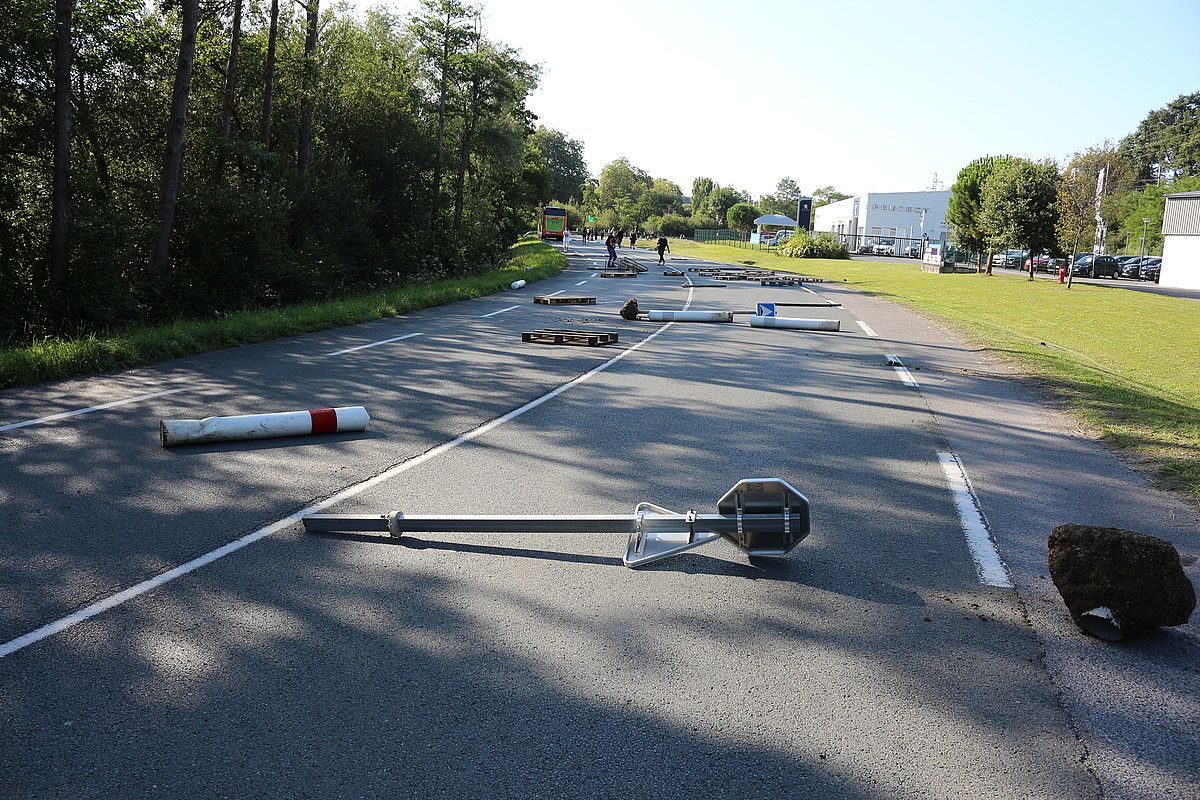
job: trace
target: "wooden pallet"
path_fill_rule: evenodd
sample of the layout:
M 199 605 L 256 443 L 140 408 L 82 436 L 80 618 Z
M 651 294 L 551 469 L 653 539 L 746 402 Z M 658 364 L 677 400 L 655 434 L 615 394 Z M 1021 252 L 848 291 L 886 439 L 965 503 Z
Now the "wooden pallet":
M 798 286 L 802 285 L 803 281 L 795 279 L 770 278 L 759 281 L 761 286 Z
M 521 334 L 522 342 L 559 345 L 595 347 L 617 342 L 617 335 L 613 333 L 573 330 L 562 330 L 544 329 L 535 331 L 526 331 Z
M 543 333 L 566 334 L 580 334 L 593 335 L 607 337 L 607 343 L 617 343 L 619 339 L 619 333 L 611 331 L 592 331 L 577 329 L 564 329 L 544 328 L 537 331 Z
M 648 271 L 648 268 L 628 257 L 621 257 L 619 260 L 620 265 L 629 271 L 639 272 L 639 273 Z
M 537 304 L 552 305 L 596 305 L 596 297 L 580 296 L 563 296 L 535 296 L 533 301 Z
M 670 269 L 665 269 L 662 274 L 665 276 L 680 277 L 684 276 L 685 273 L 678 270 Z
M 599 277 L 606 278 L 636 278 L 639 274 L 635 272 L 618 272 L 604 271 L 599 273 Z

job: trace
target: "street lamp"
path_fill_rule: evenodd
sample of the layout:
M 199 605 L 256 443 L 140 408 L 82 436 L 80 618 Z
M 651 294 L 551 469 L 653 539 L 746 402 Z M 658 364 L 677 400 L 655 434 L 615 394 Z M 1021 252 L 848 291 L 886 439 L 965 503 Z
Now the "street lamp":
M 1143 216 L 1143 232 L 1140 245 L 1139 266 L 1139 275 L 1145 260 L 1146 241 L 1147 231 L 1147 226 L 1150 220 L 1149 218 Z

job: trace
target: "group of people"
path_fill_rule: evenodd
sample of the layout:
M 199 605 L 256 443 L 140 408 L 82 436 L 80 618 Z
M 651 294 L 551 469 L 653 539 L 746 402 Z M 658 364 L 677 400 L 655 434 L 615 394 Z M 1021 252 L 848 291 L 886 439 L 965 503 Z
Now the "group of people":
M 605 243 L 608 253 L 605 269 L 615 266 L 617 262 L 617 248 L 623 246 L 626 234 L 624 229 L 614 229 L 609 231 Z M 659 256 L 659 264 L 665 264 L 665 253 L 670 251 L 668 240 L 665 236 L 659 236 L 655 246 Z M 630 248 L 635 247 L 639 233 L 635 231 L 628 234 Z M 591 237 L 599 239 L 595 230 L 585 228 L 583 234 L 586 242 L 590 232 Z

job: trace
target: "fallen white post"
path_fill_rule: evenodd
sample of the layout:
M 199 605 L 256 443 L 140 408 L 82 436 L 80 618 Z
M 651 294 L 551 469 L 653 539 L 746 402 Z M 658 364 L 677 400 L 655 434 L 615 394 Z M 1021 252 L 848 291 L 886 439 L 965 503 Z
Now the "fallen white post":
M 364 406 L 349 407 L 222 417 L 210 417 L 199 420 L 161 420 L 160 425 L 162 447 L 193 443 L 245 440 L 359 431 L 365 430 L 369 421 L 369 416 Z
M 646 313 L 649 320 L 659 322 L 695 322 L 718 323 L 733 323 L 733 311 L 685 311 L 651 310 Z
M 524 279 L 515 281 L 511 284 L 510 288 L 514 290 L 520 289 L 526 286 L 526 282 Z
M 750 323 L 751 327 L 768 328 L 783 328 L 818 331 L 840 331 L 840 320 L 832 319 L 815 319 L 755 316 L 750 317 Z

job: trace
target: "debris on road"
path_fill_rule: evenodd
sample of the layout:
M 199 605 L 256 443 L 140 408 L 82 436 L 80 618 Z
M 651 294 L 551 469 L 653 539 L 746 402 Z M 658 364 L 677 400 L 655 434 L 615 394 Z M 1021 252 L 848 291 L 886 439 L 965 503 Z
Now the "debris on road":
M 160 436 L 163 447 L 207 442 L 234 441 L 362 431 L 366 429 L 370 418 L 364 406 L 348 407 L 206 418 L 198 420 L 160 420 Z
M 651 310 L 645 313 L 649 321 L 662 322 L 690 322 L 713 323 L 733 323 L 733 311 L 685 311 L 663 310 Z
M 510 286 L 511 289 L 515 290 L 523 288 L 527 285 L 526 281 L 522 279 L 513 282 Z
M 1196 606 L 1195 589 L 1183 570 L 1177 549 L 1165 539 L 1116 528 L 1063 523 L 1053 530 L 1048 539 L 1048 562 L 1051 577 L 1077 625 L 1090 634 L 1109 641 L 1117 641 L 1128 635 L 1148 631 L 1160 626 L 1186 625 Z
M 618 334 L 614 332 L 608 332 L 561 329 L 541 329 L 534 331 L 527 331 L 522 333 L 522 342 L 530 343 L 594 347 L 618 342 Z
M 760 316 L 755 315 L 750 318 L 750 327 L 763 328 L 778 328 L 832 332 L 840 331 L 840 320 L 833 319 L 795 318 Z
M 639 318 L 639 308 L 637 299 L 629 299 L 620 309 L 619 314 L 624 320 L 635 321 Z

